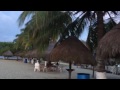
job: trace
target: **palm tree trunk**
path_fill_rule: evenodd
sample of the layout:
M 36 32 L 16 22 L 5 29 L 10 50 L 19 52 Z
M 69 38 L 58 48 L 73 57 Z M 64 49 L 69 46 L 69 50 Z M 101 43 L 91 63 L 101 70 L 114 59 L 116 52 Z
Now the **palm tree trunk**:
M 105 64 L 103 60 L 97 60 L 96 75 L 96 79 L 106 79 L 105 70 Z
M 18 60 L 18 55 L 17 57 L 17 62 Z
M 103 12 L 101 11 L 97 11 L 97 27 L 98 39 L 98 43 L 102 37 L 103 37 L 105 33 L 104 26 L 103 16 Z
M 98 38 L 97 36 L 98 40 L 98 44 L 100 40 L 104 35 L 105 33 L 103 19 L 103 12 L 101 11 L 97 11 L 97 24 L 98 24 L 97 28 Z M 105 65 L 104 60 L 99 59 L 98 61 L 97 59 L 97 65 L 96 70 L 97 70 L 96 74 L 96 78 L 99 79 L 106 79 L 105 72 Z
M 69 74 L 69 79 L 71 79 L 71 68 L 72 64 L 70 60 L 69 65 L 69 71 L 70 69 Z
M 92 77 L 94 78 L 94 66 L 92 67 L 93 71 Z

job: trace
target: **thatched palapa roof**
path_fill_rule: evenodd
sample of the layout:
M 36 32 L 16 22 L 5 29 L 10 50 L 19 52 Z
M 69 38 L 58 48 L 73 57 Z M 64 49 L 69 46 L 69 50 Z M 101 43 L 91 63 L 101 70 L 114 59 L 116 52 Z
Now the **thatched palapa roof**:
M 36 49 L 29 51 L 24 55 L 27 57 L 32 57 L 37 58 L 44 57 L 46 60 L 49 54 L 52 50 L 55 44 L 55 42 L 50 42 L 49 46 L 47 47 L 49 48 L 45 48 L 47 49 L 43 52 L 41 52 Z
M 92 54 L 84 44 L 77 38 L 73 36 L 72 36 L 68 37 L 68 38 L 64 40 L 52 50 L 49 56 L 50 60 L 53 61 L 57 61 L 61 60 L 67 62 L 73 61 L 80 64 L 90 64 L 94 65 L 95 64 L 95 60 L 93 58 Z
M 30 57 L 37 58 L 39 58 L 41 53 L 37 51 L 39 50 L 35 49 L 30 52 Z
M 25 51 L 21 51 L 17 52 L 13 55 L 17 56 L 21 56 L 21 57 L 25 56 L 26 51 L 25 53 Z
M 9 50 L 5 52 L 4 51 L 3 56 L 13 56 L 13 53 Z
M 114 57 L 115 58 L 120 57 L 120 22 L 119 24 L 112 28 L 100 41 L 98 45 L 97 52 L 96 53 L 97 57 L 95 58 L 100 59 L 104 59 L 113 58 Z
M 27 57 L 31 57 L 31 52 L 33 51 L 27 51 L 24 56 Z

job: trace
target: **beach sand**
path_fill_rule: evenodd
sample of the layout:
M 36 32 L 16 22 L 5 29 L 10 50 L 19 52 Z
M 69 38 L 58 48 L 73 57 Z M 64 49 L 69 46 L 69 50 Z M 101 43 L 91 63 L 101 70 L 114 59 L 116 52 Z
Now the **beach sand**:
M 32 71 L 34 70 L 34 65 L 27 63 L 21 62 L 23 61 L 8 60 L 0 60 L 0 79 L 67 79 L 68 77 L 68 72 L 65 70 L 68 68 L 68 64 L 66 63 L 62 63 L 63 66 L 64 64 L 64 68 L 63 72 L 59 73 L 61 72 L 36 72 Z M 77 79 L 77 73 L 89 73 L 92 79 L 92 70 L 77 68 L 75 67 L 77 66 L 73 66 L 73 70 L 74 69 L 76 70 L 72 72 L 72 79 Z M 107 78 L 110 79 L 120 79 L 120 75 L 108 74 L 107 73 Z

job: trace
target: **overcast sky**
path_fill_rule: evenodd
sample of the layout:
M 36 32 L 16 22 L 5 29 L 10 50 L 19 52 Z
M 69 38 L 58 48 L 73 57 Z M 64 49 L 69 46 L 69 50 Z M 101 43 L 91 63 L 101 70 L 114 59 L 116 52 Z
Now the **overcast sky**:
M 20 27 L 18 27 L 18 23 L 17 20 L 19 16 L 22 12 L 23 11 L 0 11 L 0 42 L 12 42 L 15 38 L 16 34 L 19 34 L 20 32 Z M 82 41 L 83 40 L 86 40 L 87 39 L 87 35 L 88 31 L 86 26 L 86 29 L 81 36 Z
M 17 20 L 19 16 L 22 12 L 23 11 L 0 11 L 0 42 L 12 42 L 15 38 L 16 34 L 19 34 L 20 32 L 20 27 L 18 27 L 18 23 Z M 87 38 L 87 31 L 86 29 L 84 33 L 86 33 L 82 35 L 81 39 L 84 40 Z
M 20 32 L 20 28 L 18 26 L 17 20 L 19 16 L 22 12 L 23 11 L 0 11 L 0 42 L 5 42 L 3 41 L 8 42 L 12 42 L 15 38 L 16 34 L 19 34 Z

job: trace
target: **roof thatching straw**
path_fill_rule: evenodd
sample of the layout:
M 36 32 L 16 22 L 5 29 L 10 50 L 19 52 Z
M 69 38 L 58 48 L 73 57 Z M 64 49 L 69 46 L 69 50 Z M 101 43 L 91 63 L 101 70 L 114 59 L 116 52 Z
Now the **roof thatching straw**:
M 13 55 L 23 57 L 25 53 L 25 51 L 21 52 L 23 51 L 18 51 L 20 52 L 17 52 Z
M 72 36 L 68 37 L 68 38 L 64 40 L 54 48 L 53 49 L 50 54 L 49 57 L 50 60 L 53 61 L 57 61 L 61 60 L 67 62 L 69 62 L 69 69 L 67 69 L 69 73 L 69 79 L 71 79 L 71 72 L 73 71 L 72 66 L 72 62 L 74 61 L 75 63 L 84 64 L 89 64 L 93 65 L 95 64 L 95 60 L 94 60 L 92 55 L 91 53 L 85 45 L 77 38 L 73 36 Z
M 98 45 L 97 51 L 96 54 L 96 59 L 102 59 L 115 58 L 119 58 L 120 56 L 120 39 L 119 41 L 120 35 L 120 23 L 117 25 L 113 28 L 111 28 L 113 29 L 109 31 L 100 41 Z
M 3 56 L 8 56 L 6 57 L 13 56 L 13 54 L 10 50 L 5 52 L 4 51 Z
M 30 58 L 31 56 L 31 52 L 33 51 L 27 51 L 25 55 L 23 56 Z
M 16 56 L 20 56 L 20 52 L 17 52 L 13 54 Z
M 74 61 L 75 63 L 84 64 L 90 64 L 94 65 L 95 64 L 95 60 L 93 58 L 92 54 L 88 49 L 80 40 L 73 36 L 72 36 L 68 37 L 68 38 L 64 40 L 51 51 L 50 56 L 50 60 L 53 61 L 57 61 L 62 60 L 66 62 Z
M 32 51 L 31 50 L 30 56 L 33 58 L 39 58 L 40 56 L 40 51 L 39 53 L 37 49 L 36 49 Z

